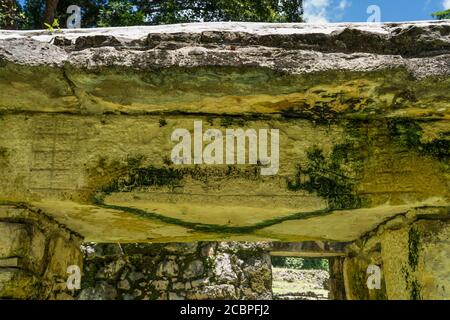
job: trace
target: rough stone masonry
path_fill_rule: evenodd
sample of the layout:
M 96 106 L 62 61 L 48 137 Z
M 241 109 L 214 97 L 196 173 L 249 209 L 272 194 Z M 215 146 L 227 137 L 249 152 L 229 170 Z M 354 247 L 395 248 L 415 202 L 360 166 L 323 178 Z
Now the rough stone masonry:
M 342 270 L 347 298 L 383 299 L 388 298 L 420 299 L 449 298 L 450 284 L 449 210 L 450 190 L 450 110 L 450 25 L 448 21 L 391 24 L 321 24 L 208 23 L 105 29 L 83 29 L 51 33 L 44 31 L 0 31 L 0 297 L 40 298 L 65 289 L 50 289 L 64 279 L 66 266 L 80 263 L 80 242 L 112 243 L 136 243 L 214 241 L 314 241 L 351 243 L 338 270 Z M 279 169 L 277 175 L 261 176 L 261 164 L 173 165 L 170 156 L 173 145 L 170 134 L 178 128 L 191 128 L 195 121 L 202 121 L 204 130 L 225 128 L 279 129 Z M 382 271 L 382 289 L 375 291 L 366 289 L 366 271 L 368 264 L 379 265 Z M 11 287 L 19 277 L 29 283 L 17 290 Z M 44 279 L 53 279 L 36 291 Z M 49 266 L 60 256 L 56 269 Z

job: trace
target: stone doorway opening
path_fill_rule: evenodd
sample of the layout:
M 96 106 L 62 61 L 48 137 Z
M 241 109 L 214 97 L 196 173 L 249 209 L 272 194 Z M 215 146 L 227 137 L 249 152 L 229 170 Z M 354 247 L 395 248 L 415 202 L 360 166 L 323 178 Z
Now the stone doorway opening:
M 330 280 L 329 259 L 325 258 L 305 258 L 294 256 L 272 256 L 272 285 L 273 299 L 278 300 L 329 300 L 331 296 L 329 292 L 330 286 Z
M 273 299 L 278 300 L 346 300 L 343 267 L 344 258 L 346 254 L 345 249 L 348 243 L 336 242 L 307 241 L 305 242 L 272 242 L 270 251 L 272 270 L 272 289 Z

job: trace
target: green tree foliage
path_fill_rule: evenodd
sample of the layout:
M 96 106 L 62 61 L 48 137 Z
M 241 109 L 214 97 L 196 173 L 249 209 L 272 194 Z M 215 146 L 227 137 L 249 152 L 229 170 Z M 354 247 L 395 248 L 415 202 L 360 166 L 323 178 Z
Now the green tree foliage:
M 309 258 L 291 257 L 281 257 L 276 256 L 272 257 L 272 266 L 283 268 L 297 269 L 308 270 L 312 269 L 315 270 L 324 270 L 329 271 L 329 264 L 328 259 Z
M 20 5 L 14 0 L 0 0 L 0 29 L 18 29 L 22 25 L 23 25 L 25 20 L 25 16 L 21 9 Z
M 100 10 L 108 3 L 108 0 L 59 0 L 55 11 L 54 17 L 60 21 L 61 27 L 65 28 L 65 23 L 70 14 L 67 13 L 67 8 L 71 5 L 78 5 L 82 10 L 82 27 L 96 27 L 98 18 L 100 14 Z M 47 4 L 47 0 L 26 0 L 23 10 L 24 13 L 27 18 L 23 28 L 28 29 L 38 29 L 43 28 L 45 11 Z
M 17 4 L 16 0 L 0 0 L 0 4 L 7 4 L 0 8 L 0 23 L 2 28 L 19 29 L 42 29 L 46 20 L 55 18 L 59 20 L 63 29 L 69 15 L 66 11 L 70 5 L 78 5 L 82 10 L 82 27 L 147 25 L 211 21 L 241 21 L 264 22 L 301 22 L 302 10 L 302 0 L 26 0 L 22 9 Z M 15 4 L 16 9 L 12 10 L 3 8 L 12 8 L 11 3 Z
M 450 19 L 450 9 L 446 10 L 433 13 L 432 15 L 433 17 L 439 19 L 437 20 Z
M 276 256 L 272 257 L 272 265 L 275 267 L 285 268 L 294 269 L 302 269 L 303 265 L 303 260 L 302 258 L 292 257 L 281 257 Z
M 305 258 L 304 261 L 303 265 L 303 269 L 312 269 L 316 270 L 316 269 L 320 270 L 324 270 L 328 271 L 329 269 L 329 263 L 328 259 L 319 259 Z
M 39 29 L 41 28 L 43 16 L 45 8 L 45 1 L 41 0 L 27 0 L 24 6 L 23 10 L 27 19 L 25 24 L 22 28 L 29 29 Z
M 283 22 L 302 22 L 303 6 L 302 2 L 304 1 L 302 0 L 282 0 L 281 3 L 281 19 L 279 19 Z
M 130 2 L 117 0 L 113 0 L 115 1 L 110 1 L 100 9 L 97 25 L 100 27 L 131 26 L 138 25 L 143 25 L 145 21 L 145 14 Z
M 140 0 L 134 0 L 133 3 L 148 16 L 147 24 L 156 24 L 211 21 L 240 21 L 263 22 L 300 22 L 302 13 L 302 0 L 196 0 L 156 0 L 152 1 Z

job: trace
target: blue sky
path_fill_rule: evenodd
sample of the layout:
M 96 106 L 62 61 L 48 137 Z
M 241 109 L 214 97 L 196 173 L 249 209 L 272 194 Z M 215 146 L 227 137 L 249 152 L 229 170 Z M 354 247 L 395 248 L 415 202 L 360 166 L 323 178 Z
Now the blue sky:
M 376 5 L 380 8 L 381 18 L 381 22 L 407 21 L 424 20 L 432 20 L 431 13 L 449 8 L 450 10 L 450 0 L 304 0 L 305 18 L 310 22 L 365 22 L 371 14 L 367 14 L 367 8 L 371 5 Z
M 407 21 L 422 20 L 432 20 L 431 13 L 437 11 L 450 8 L 450 0 L 304 0 L 305 18 L 310 22 L 365 22 L 370 15 L 367 12 L 367 8 L 371 5 L 376 5 L 380 7 L 381 18 L 381 22 Z M 26 0 L 19 0 L 20 4 Z

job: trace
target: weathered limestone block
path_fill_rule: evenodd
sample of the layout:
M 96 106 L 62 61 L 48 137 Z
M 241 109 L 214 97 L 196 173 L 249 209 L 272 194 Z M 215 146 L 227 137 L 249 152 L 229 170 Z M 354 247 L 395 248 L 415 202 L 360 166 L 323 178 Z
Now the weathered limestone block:
M 442 220 L 438 218 L 449 213 L 434 209 L 423 209 L 418 212 L 419 218 L 413 221 L 405 222 L 408 217 L 401 222 L 397 221 L 383 225 L 376 231 L 370 234 L 359 242 L 360 247 L 354 247 L 350 252 L 349 257 L 345 259 L 344 268 L 345 287 L 348 299 L 449 299 L 449 284 L 450 235 L 448 219 Z M 366 272 L 369 265 L 379 266 L 381 270 L 381 288 L 369 290 L 366 284 L 367 276 Z M 432 210 L 436 219 L 420 219 L 423 210 Z
M 88 288 L 83 290 L 80 294 L 78 298 L 80 300 L 113 300 L 117 297 L 117 293 L 115 288 L 110 285 L 106 283 L 99 283 L 93 288 Z
M 169 260 L 160 263 L 157 270 L 157 276 L 170 278 L 173 277 L 177 277 L 178 275 L 178 267 L 177 263 L 173 260 Z
M 23 247 L 29 240 L 28 233 L 25 224 L 14 223 L 4 222 L 0 222 L 0 258 L 4 258 L 24 256 Z
M 82 256 L 79 248 L 82 238 L 68 230 L 40 212 L 27 209 L 22 206 L 0 205 L 0 298 L 19 299 L 68 299 L 71 293 L 66 286 L 68 277 L 67 268 L 75 264 L 82 269 Z
M 188 279 L 192 278 L 196 278 L 202 276 L 205 270 L 203 261 L 201 260 L 193 260 L 195 261 L 191 261 L 187 266 L 184 272 L 183 276 Z
M 0 298 L 13 299 L 37 299 L 42 298 L 39 286 L 40 286 L 40 279 L 36 276 L 31 273 L 15 268 L 0 268 Z

